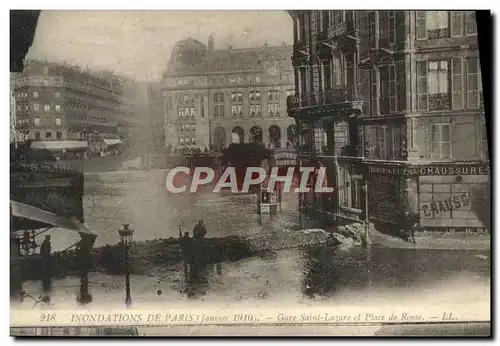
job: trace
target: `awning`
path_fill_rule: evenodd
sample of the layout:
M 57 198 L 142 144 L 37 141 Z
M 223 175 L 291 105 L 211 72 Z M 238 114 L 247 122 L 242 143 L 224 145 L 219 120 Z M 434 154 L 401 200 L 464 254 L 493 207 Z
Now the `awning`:
M 13 228 L 14 232 L 17 231 L 29 229 L 38 229 L 48 227 L 55 228 L 59 228 L 83 234 L 91 235 L 95 237 L 98 236 L 88 229 L 77 219 L 73 217 L 68 217 L 60 216 L 48 211 L 26 204 L 10 200 Z
M 103 139 L 104 143 L 109 146 L 114 145 L 120 144 L 122 143 L 120 139 Z
M 88 143 L 85 141 L 33 141 L 31 147 L 37 149 L 57 150 L 70 149 L 84 149 L 88 148 Z

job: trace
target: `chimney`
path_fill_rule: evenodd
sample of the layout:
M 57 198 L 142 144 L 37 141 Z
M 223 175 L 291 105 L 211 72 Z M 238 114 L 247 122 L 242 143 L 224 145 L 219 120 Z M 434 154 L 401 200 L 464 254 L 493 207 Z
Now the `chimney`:
M 233 47 L 232 45 L 228 45 L 228 52 L 231 54 Z
M 214 47 L 214 39 L 212 34 L 210 34 L 208 38 L 208 51 L 211 52 L 213 51 Z
M 268 45 L 267 41 L 266 41 L 263 46 L 264 47 L 264 51 L 266 51 L 268 47 Z

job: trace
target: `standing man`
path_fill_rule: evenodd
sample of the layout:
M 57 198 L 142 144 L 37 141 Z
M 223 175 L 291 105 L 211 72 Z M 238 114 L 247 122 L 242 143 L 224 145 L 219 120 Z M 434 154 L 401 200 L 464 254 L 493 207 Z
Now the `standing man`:
M 50 258 L 51 250 L 51 243 L 50 241 L 51 237 L 50 235 L 46 235 L 44 240 L 41 245 L 40 252 L 40 254 L 44 260 L 44 261 Z
M 51 239 L 50 235 L 46 235 L 44 240 L 41 245 L 40 250 L 40 254 L 42 258 L 43 268 L 43 274 L 42 285 L 45 292 L 49 291 L 51 288 L 51 251 L 51 244 L 50 239 Z
M 181 249 L 183 257 L 184 263 L 184 268 L 186 272 L 188 269 L 188 264 L 190 263 L 191 259 L 191 254 L 192 240 L 189 235 L 189 232 L 185 232 L 183 237 L 181 237 L 180 242 Z
M 205 227 L 204 222 L 203 220 L 199 220 L 198 224 L 194 227 L 193 232 L 193 239 L 197 240 L 204 239 L 204 238 L 207 233 L 207 231 Z

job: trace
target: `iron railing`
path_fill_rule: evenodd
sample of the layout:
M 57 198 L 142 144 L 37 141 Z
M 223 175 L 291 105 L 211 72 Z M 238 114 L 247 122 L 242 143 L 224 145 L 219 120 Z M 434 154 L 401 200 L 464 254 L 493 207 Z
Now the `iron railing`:
M 294 95 L 289 95 L 287 98 L 287 108 L 290 109 L 308 107 L 313 106 L 334 104 L 346 102 L 353 101 L 348 89 L 342 88 L 330 88 L 322 91 L 309 93 L 297 93 Z

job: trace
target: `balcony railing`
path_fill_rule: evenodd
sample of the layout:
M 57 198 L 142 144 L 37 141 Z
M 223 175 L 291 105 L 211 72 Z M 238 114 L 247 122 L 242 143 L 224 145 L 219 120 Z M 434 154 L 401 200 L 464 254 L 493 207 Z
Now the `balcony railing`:
M 341 103 L 346 102 L 353 101 L 348 89 L 343 88 L 333 88 L 318 92 L 308 93 L 297 93 L 294 95 L 289 95 L 287 98 L 287 108 L 292 109 L 315 106 L 322 105 L 328 105 Z
M 346 34 L 347 30 L 347 26 L 345 21 L 340 23 L 339 23 L 332 26 L 328 28 L 328 37 L 331 38 L 337 37 L 342 35 Z

